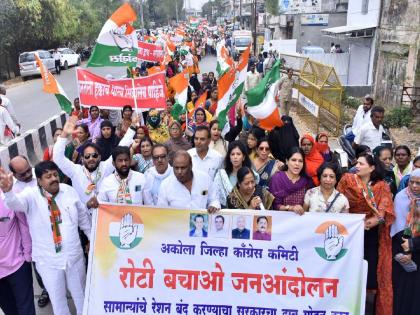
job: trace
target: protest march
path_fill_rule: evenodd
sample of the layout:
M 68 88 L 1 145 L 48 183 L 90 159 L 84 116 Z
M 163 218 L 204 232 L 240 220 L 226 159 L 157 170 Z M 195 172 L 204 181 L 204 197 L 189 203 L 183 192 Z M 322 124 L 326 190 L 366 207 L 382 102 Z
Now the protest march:
M 256 54 L 252 43 L 237 55 L 229 34 L 222 25 L 211 26 L 205 18 L 191 18 L 165 30 L 136 30 L 133 26 L 138 14 L 128 2 L 120 6 L 104 23 L 88 61 L 75 69 L 78 97 L 72 100 L 40 56 L 34 55 L 42 77 L 42 91 L 55 96 L 54 104 L 67 114 L 62 127 L 52 130 L 54 143 L 45 148 L 42 161 L 32 166 L 27 156 L 15 155 L 0 169 L 0 309 L 7 315 L 35 315 L 35 308 L 50 304 L 54 315 L 71 315 L 72 305 L 77 315 L 122 314 L 272 315 L 419 315 L 420 311 L 420 159 L 407 145 L 391 146 L 383 142 L 385 108 L 376 104 L 372 95 L 366 95 L 350 122 L 352 129 L 342 137 L 356 153 L 345 168 L 329 142 L 331 134 L 324 132 L 299 134 L 292 116 L 293 90 L 299 83 L 299 74 L 273 49 Z M 1 88 L 1 143 L 7 145 L 19 132 L 20 127 Z M 215 72 L 203 73 L 199 63 L 210 56 L 216 56 Z M 100 75 L 94 69 L 116 67 L 126 72 L 126 76 Z M 37 300 L 34 291 L 35 282 L 43 292 Z

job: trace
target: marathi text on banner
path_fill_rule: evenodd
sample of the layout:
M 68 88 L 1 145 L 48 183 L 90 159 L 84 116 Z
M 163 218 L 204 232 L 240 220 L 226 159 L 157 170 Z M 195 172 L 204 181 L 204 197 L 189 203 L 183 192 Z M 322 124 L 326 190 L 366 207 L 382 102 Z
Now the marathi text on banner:
M 126 105 L 130 105 L 134 108 L 134 98 L 136 98 L 138 108 L 166 108 L 166 84 L 164 72 L 145 77 L 135 78 L 133 87 L 132 79 L 124 79 L 108 80 L 81 68 L 77 68 L 77 75 L 80 103 L 85 106 L 97 106 L 101 108 L 115 109 L 119 109 Z
M 144 61 L 160 63 L 163 62 L 164 56 L 164 51 L 162 47 L 158 45 L 139 41 L 138 44 L 138 52 L 137 56 L 138 60 L 144 60 Z
M 89 265 L 84 314 L 219 314 L 247 314 L 358 315 L 362 311 L 365 273 L 363 266 L 363 215 L 311 214 L 300 216 L 290 213 L 271 211 L 227 210 L 211 215 L 203 211 L 194 211 L 127 206 L 101 205 L 95 216 L 96 228 L 91 240 L 92 251 Z M 127 215 L 131 224 L 127 226 Z

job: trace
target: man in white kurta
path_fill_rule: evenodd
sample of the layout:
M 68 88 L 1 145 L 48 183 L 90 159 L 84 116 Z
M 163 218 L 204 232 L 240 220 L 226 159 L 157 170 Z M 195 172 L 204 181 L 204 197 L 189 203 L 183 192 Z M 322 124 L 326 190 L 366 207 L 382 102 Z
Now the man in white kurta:
M 0 144 L 7 144 L 14 137 L 13 134 L 18 134 L 20 130 L 19 126 L 14 122 L 8 110 L 2 104 L 3 101 L 1 97 L 0 100 Z
M 106 202 L 124 204 L 143 205 L 145 180 L 145 174 L 130 170 L 131 162 L 131 156 L 129 148 L 119 146 L 114 149 L 112 156 L 113 164 L 115 168 L 115 172 L 107 176 L 103 181 L 99 190 L 98 199 L 99 203 Z
M 211 179 L 207 173 L 192 169 L 192 165 L 191 158 L 186 151 L 180 151 L 176 152 L 173 163 L 173 170 L 174 174 L 170 176 L 162 182 L 159 192 L 159 196 L 157 205 L 163 207 L 169 207 L 181 209 L 208 209 L 209 213 L 213 213 L 220 209 L 220 203 L 217 197 L 212 178 Z
M 194 170 L 196 170 L 207 173 L 210 177 L 213 180 L 218 169 L 222 167 L 223 159 L 222 155 L 213 149 L 210 149 L 209 147 L 211 140 L 210 131 L 208 127 L 204 126 L 198 126 L 194 134 L 194 143 L 195 147 L 189 150 L 188 151 L 192 159 L 192 163 Z
M 10 210 L 25 212 L 32 240 L 32 259 L 36 262 L 38 271 L 49 294 L 55 315 L 70 315 L 66 294 L 66 288 L 70 291 L 78 314 L 82 314 L 86 276 L 85 266 L 83 253 L 79 238 L 78 227 L 90 238 L 91 222 L 85 206 L 80 200 L 77 193 L 72 187 L 65 184 L 59 184 L 58 166 L 53 162 L 45 161 L 38 164 L 35 169 L 39 186 L 27 188 L 19 194 L 13 192 L 13 179 L 12 174 L 7 174 L 4 169 L 0 169 L 0 187 L 3 191 L 5 196 L 4 203 Z M 53 217 L 53 207 L 50 200 L 54 200 L 60 215 Z M 52 225 L 53 219 L 57 228 L 55 233 Z M 57 235 L 62 236 L 57 241 Z
M 102 181 L 108 176 L 113 173 L 115 169 L 112 162 L 112 156 L 105 161 L 101 162 L 100 149 L 96 144 L 89 144 L 85 146 L 83 154 L 83 165 L 76 164 L 65 157 L 65 148 L 68 142 L 67 137 L 75 130 L 77 118 L 70 117 L 66 123 L 60 136 L 54 146 L 53 153 L 53 158 L 63 173 L 72 180 L 72 185 L 77 192 L 82 202 L 86 204 L 88 208 L 92 209 L 97 207 L 97 197 Z M 135 133 L 134 128 L 138 120 L 137 115 L 133 120 L 132 128 L 130 127 L 119 144 L 121 146 L 128 146 L 132 143 Z

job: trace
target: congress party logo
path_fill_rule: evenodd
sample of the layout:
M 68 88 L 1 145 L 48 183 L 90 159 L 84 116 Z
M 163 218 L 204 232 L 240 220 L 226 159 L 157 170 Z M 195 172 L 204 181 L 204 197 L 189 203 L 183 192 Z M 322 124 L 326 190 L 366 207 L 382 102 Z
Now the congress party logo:
M 335 261 L 341 259 L 347 253 L 348 249 L 344 248 L 344 235 L 348 235 L 346 228 L 340 223 L 336 221 L 327 221 L 318 226 L 314 233 L 323 235 L 323 242 L 322 247 L 316 247 L 315 250 L 320 257 L 328 261 Z
M 121 249 L 131 249 L 137 246 L 141 241 L 144 235 L 144 227 L 143 223 L 140 218 L 129 213 L 126 213 L 122 218 L 120 222 L 111 222 L 109 226 L 109 232 L 110 238 L 113 244 L 117 247 Z

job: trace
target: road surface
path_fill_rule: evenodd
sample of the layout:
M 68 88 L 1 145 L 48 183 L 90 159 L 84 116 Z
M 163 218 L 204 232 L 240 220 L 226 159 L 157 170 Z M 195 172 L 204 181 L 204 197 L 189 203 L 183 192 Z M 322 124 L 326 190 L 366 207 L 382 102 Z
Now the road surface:
M 42 82 L 41 78 L 34 78 L 7 89 L 6 95 L 11 101 L 15 108 L 17 119 L 21 123 L 22 131 L 35 128 L 40 124 L 56 114 L 60 113 L 61 110 L 56 100 L 54 95 L 46 93 L 42 91 Z M 61 74 L 55 76 L 71 101 L 78 96 L 75 71 L 75 67 L 61 72 Z M 105 67 L 103 68 L 89 68 L 89 70 L 99 75 L 104 76 L 110 74 L 116 77 L 122 77 L 126 76 L 126 68 Z M 216 57 L 211 56 L 203 59 L 200 63 L 201 72 L 215 71 L 216 63 Z

